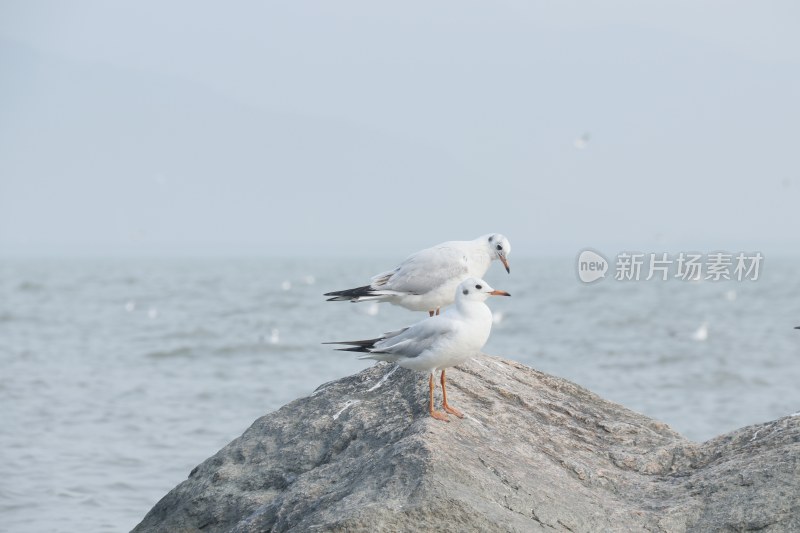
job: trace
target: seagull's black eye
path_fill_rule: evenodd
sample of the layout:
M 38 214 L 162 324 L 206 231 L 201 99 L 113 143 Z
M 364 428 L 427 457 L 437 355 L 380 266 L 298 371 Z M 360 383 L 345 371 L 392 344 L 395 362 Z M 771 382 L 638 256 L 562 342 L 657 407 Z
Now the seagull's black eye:
M 492 242 L 494 237 L 492 236 L 490 237 L 489 237 L 488 241 L 491 242 Z
M 502 250 L 502 246 L 501 245 L 497 245 L 497 250 Z
M 464 289 L 463 292 L 464 295 L 466 295 L 470 292 L 466 289 Z
M 483 289 L 482 288 L 482 286 L 480 285 L 476 285 L 475 288 L 479 290 Z

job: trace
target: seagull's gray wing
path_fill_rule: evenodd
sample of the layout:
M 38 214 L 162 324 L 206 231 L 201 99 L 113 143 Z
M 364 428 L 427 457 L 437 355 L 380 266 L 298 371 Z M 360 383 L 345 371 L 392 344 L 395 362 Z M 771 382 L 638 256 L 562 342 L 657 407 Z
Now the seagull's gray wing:
M 455 331 L 455 326 L 450 318 L 440 315 L 423 320 L 414 325 L 392 334 L 375 343 L 370 352 L 377 353 L 385 353 L 407 358 L 413 358 L 418 356 L 435 345 L 435 343 L 447 337 Z
M 385 290 L 409 294 L 424 294 L 456 278 L 460 280 L 468 275 L 467 257 L 466 250 L 454 243 L 445 243 L 417 252 L 408 258 L 396 268 L 373 277 L 371 287 L 376 290 Z

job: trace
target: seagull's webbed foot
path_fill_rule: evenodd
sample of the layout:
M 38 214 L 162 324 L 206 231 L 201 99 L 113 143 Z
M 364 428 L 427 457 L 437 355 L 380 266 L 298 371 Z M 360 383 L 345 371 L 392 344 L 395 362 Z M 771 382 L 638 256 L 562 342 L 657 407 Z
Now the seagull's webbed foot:
M 443 407 L 446 412 L 454 415 L 458 417 L 459 418 L 464 418 L 464 417 L 463 413 L 447 404 L 444 404 Z
M 431 410 L 430 415 L 434 418 L 441 421 L 448 422 L 449 422 L 449 420 L 446 414 L 440 411 Z

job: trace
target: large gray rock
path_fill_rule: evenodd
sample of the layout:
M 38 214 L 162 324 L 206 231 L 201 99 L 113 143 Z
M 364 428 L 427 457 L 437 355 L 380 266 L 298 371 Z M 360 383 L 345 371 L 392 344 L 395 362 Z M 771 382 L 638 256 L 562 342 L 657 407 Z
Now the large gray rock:
M 251 428 L 197 468 L 150 511 L 135 532 L 378 531 L 749 531 L 800 531 L 800 417 L 790 417 L 741 429 L 702 444 L 690 442 L 666 426 L 601 398 L 576 385 L 504 359 L 483 356 L 448 372 L 448 400 L 468 416 L 444 424 L 427 416 L 427 376 L 402 369 L 393 370 L 383 363 L 353 376 L 323 385 L 314 393 L 257 420 Z

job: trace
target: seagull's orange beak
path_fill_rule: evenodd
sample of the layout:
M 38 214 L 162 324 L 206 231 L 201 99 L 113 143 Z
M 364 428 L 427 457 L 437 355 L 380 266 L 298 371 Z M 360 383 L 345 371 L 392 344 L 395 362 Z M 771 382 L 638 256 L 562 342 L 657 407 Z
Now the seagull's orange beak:
M 489 293 L 490 295 L 499 296 L 510 296 L 510 294 L 505 291 L 499 290 L 495 290 Z
M 498 253 L 498 256 L 500 260 L 503 264 L 508 274 L 509 273 L 510 275 L 510 267 L 507 259 L 505 255 L 506 254 Z

